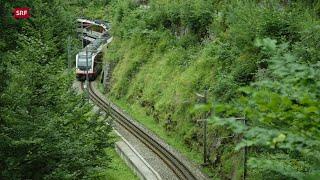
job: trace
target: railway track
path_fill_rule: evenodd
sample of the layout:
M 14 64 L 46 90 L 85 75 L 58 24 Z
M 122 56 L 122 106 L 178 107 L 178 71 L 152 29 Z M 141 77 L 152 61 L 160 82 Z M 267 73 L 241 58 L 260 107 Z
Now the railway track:
M 109 101 L 101 97 L 97 94 L 93 88 L 93 84 L 89 83 L 88 87 L 90 99 L 98 106 L 102 109 L 110 114 L 118 124 L 129 132 L 137 138 L 151 150 L 160 158 L 161 158 L 166 165 L 174 172 L 179 179 L 183 179 L 192 180 L 197 179 L 197 178 L 190 169 L 173 154 L 166 148 L 164 147 L 152 137 L 139 127 L 135 124 L 115 105 Z M 81 83 L 81 87 L 83 90 L 83 83 Z

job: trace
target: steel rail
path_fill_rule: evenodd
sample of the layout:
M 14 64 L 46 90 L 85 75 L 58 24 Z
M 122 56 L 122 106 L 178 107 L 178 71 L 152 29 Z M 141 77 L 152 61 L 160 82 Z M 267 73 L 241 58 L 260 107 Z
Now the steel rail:
M 188 167 L 166 148 L 149 135 L 143 130 L 128 119 L 124 113 L 115 105 L 109 101 L 103 99 L 96 93 L 92 87 L 92 83 L 89 84 L 88 90 L 90 99 L 98 106 L 105 111 L 110 113 L 110 114 L 120 126 L 124 128 L 137 138 L 151 150 L 160 158 L 161 158 L 166 165 L 176 174 L 179 179 L 183 179 L 190 180 L 197 179 L 195 175 L 190 171 Z M 83 83 L 81 83 L 82 88 L 83 90 Z

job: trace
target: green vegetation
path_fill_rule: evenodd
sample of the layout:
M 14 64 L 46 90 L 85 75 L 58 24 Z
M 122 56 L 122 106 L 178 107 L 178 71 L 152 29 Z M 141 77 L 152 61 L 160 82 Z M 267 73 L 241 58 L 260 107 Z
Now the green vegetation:
M 73 12 L 73 13 L 77 13 L 78 16 L 96 20 L 107 20 L 106 15 L 107 17 L 106 8 L 107 10 L 106 6 L 108 5 L 109 1 L 107 0 L 94 0 L 90 1 L 84 0 L 74 0 L 70 2 L 69 1 L 70 8 L 69 6 L 69 10 Z
M 106 176 L 106 179 L 111 180 L 137 180 L 139 179 L 125 163 L 120 157 L 115 150 L 116 149 L 111 148 L 108 148 L 106 153 L 110 156 L 111 159 L 110 166 L 105 172 Z
M 59 0 L 47 1 L 43 0 L 27 1 L 6 1 L 0 0 L 0 30 L 0 124 L 0 179 L 102 179 L 106 177 L 103 173 L 110 164 L 110 156 L 106 154 L 105 148 L 110 147 L 112 143 L 109 134 L 111 127 L 106 125 L 104 120 L 92 111 L 92 106 L 88 104 L 86 98 L 82 96 L 77 96 L 75 92 L 70 89 L 75 75 L 66 70 L 67 65 L 66 42 L 70 34 L 72 43 L 76 48 L 75 20 L 78 15 L 74 12 L 68 10 L 71 6 Z M 14 7 L 27 7 L 31 8 L 31 18 L 27 20 L 15 20 L 10 13 Z M 74 47 L 74 53 L 78 50 Z
M 197 119 L 209 118 L 208 144 L 210 165 L 208 167 L 215 177 L 223 179 L 240 179 L 243 175 L 242 147 L 248 147 L 248 179 L 302 179 L 319 177 L 320 157 L 319 121 L 320 117 L 319 51 L 320 47 L 320 1 L 243 1 L 233 0 L 228 2 L 217 0 L 179 0 L 170 2 L 163 0 L 149 0 L 147 6 L 142 6 L 136 1 L 114 0 L 109 7 L 114 40 L 107 53 L 106 60 L 117 64 L 113 72 L 110 95 L 137 118 L 183 152 L 187 148 L 194 152 L 199 152 L 198 157 L 203 146 L 201 124 Z M 200 105 L 196 93 L 204 94 L 207 91 L 209 103 L 205 105 Z M 231 117 L 246 117 L 247 125 L 244 125 Z M 174 141 L 184 143 L 178 146 Z
M 234 132 L 238 134 L 244 134 L 245 138 L 237 145 L 236 150 L 246 146 L 251 148 L 251 152 L 255 152 L 249 160 L 249 165 L 257 170 L 257 174 L 261 176 L 270 176 L 280 178 L 289 178 L 300 179 L 314 177 L 320 177 L 320 149 L 319 132 L 320 128 L 319 117 L 320 113 L 319 109 L 320 81 L 320 63 L 310 64 L 299 61 L 292 51 L 288 50 L 288 44 L 284 44 L 276 45 L 276 41 L 269 39 L 265 39 L 262 41 L 258 41 L 256 46 L 261 46 L 263 51 L 269 56 L 268 63 L 269 74 L 264 76 L 264 79 L 251 84 L 250 86 L 244 87 L 238 90 L 245 94 L 232 103 L 216 105 L 216 109 L 219 115 L 232 114 L 236 116 L 240 114 L 245 114 L 248 120 L 248 127 L 232 119 L 225 119 L 213 118 L 212 122 L 216 125 L 223 125 L 228 127 Z M 259 154 L 255 154 L 258 150 Z

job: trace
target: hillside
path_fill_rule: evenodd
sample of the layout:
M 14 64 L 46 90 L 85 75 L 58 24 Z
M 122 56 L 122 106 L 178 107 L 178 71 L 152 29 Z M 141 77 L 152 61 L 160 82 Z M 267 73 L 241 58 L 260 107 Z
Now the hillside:
M 318 1 L 233 1 L 181 0 L 170 2 L 163 0 L 152 0 L 147 3 L 136 1 L 113 1 L 109 7 L 109 15 L 112 19 L 112 32 L 114 39 L 106 54 L 105 60 L 116 65 L 112 73 L 110 96 L 123 107 L 134 114 L 142 122 L 200 165 L 203 145 L 202 123 L 198 120 L 208 118 L 208 164 L 205 169 L 212 177 L 224 179 L 239 179 L 245 175 L 250 179 L 297 179 L 320 176 L 319 162 L 320 144 L 320 83 L 319 59 L 320 55 L 320 5 Z M 243 153 L 246 147 L 248 161 L 247 167 L 243 167 Z M 202 104 L 199 95 L 207 96 L 207 101 Z M 245 126 L 242 120 L 235 120 L 244 117 L 246 121 Z

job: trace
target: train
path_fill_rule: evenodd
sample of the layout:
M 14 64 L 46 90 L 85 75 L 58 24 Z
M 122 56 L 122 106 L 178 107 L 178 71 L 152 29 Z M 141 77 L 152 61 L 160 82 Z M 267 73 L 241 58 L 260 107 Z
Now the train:
M 89 51 L 85 50 L 80 52 L 76 55 L 76 78 L 80 81 L 85 81 L 87 78 L 87 74 L 88 76 L 88 80 L 91 81 L 95 80 L 99 73 L 101 72 L 102 68 L 102 63 L 101 59 L 102 55 L 102 52 L 97 53 L 93 53 Z
M 82 45 L 85 46 L 76 56 L 76 77 L 79 81 L 83 81 L 87 79 L 91 81 L 95 80 L 96 78 L 102 70 L 102 50 L 104 46 L 111 42 L 112 38 L 109 35 L 108 31 L 110 27 L 106 22 L 102 21 L 94 20 L 90 20 L 79 18 L 77 20 L 78 24 L 78 28 L 77 30 L 82 41 Z

